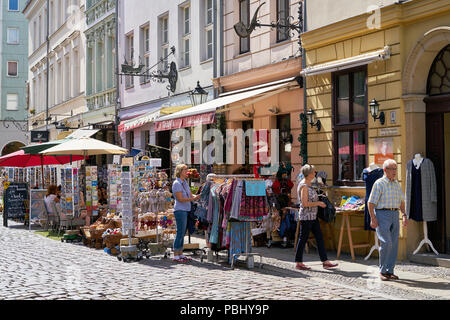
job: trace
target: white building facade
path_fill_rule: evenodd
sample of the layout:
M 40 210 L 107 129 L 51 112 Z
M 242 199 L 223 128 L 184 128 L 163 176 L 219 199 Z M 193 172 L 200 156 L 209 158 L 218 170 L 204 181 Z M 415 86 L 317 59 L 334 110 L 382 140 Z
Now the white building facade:
M 29 87 L 29 130 L 43 130 L 47 128 L 50 132 L 49 139 L 54 140 L 60 137 L 61 130 L 56 129 L 56 123 L 70 127 L 84 126 L 80 115 L 87 111 L 85 94 L 86 72 L 85 48 L 86 40 L 84 34 L 86 26 L 84 11 L 85 5 L 85 0 L 30 0 L 23 11 L 29 22 L 29 55 L 28 59 L 29 69 L 28 75 Z
M 144 65 L 143 71 L 148 70 L 148 74 L 159 70 L 165 74 L 169 71 L 171 62 L 175 62 L 178 72 L 178 79 L 174 93 L 168 89 L 169 84 L 167 80 L 160 82 L 153 81 L 150 77 L 139 77 L 121 76 L 120 87 L 120 96 L 121 106 L 120 113 L 121 123 L 134 121 L 131 119 L 142 119 L 139 123 L 132 124 L 125 128 L 119 127 L 123 147 L 144 149 L 148 143 L 169 147 L 169 130 L 156 132 L 151 117 L 143 119 L 142 115 L 162 109 L 172 113 L 176 108 L 169 111 L 163 108 L 170 106 L 183 108 L 192 106 L 189 94 L 199 83 L 202 88 L 208 92 L 208 101 L 214 98 L 212 79 L 214 75 L 214 23 L 215 19 L 214 12 L 216 0 L 169 1 L 150 0 L 146 1 L 133 0 L 121 1 L 119 6 L 119 65 L 134 62 L 135 68 L 140 64 Z M 175 53 L 171 54 L 171 47 L 175 47 Z M 161 61 L 160 59 L 168 56 L 168 59 Z

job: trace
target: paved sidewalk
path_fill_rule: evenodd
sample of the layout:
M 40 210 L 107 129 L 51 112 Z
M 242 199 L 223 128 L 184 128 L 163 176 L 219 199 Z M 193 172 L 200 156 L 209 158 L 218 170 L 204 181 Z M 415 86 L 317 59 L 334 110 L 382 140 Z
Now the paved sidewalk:
M 450 268 L 425 265 L 408 262 L 397 262 L 395 273 L 401 280 L 381 282 L 378 277 L 378 258 L 371 258 L 365 261 L 363 256 L 356 256 L 356 260 L 353 262 L 350 255 L 341 254 L 340 260 L 336 260 L 336 252 L 328 252 L 329 260 L 340 263 L 335 270 L 324 270 L 317 253 L 313 248 L 309 254 L 304 254 L 305 264 L 311 267 L 311 271 L 296 271 L 294 260 L 295 255 L 294 248 L 284 248 L 272 246 L 271 248 L 263 247 L 254 247 L 252 252 L 262 254 L 263 268 L 272 270 L 281 269 L 289 271 L 302 273 L 311 277 L 318 281 L 331 282 L 347 287 L 351 287 L 382 295 L 388 296 L 402 297 L 406 299 L 441 299 L 450 300 Z M 200 243 L 200 247 L 206 246 L 206 242 L 198 235 L 194 235 L 191 242 Z M 255 268 L 258 268 L 260 260 L 259 256 L 254 256 Z M 243 256 L 241 265 L 246 266 Z
M 11 222 L 8 228 L 0 227 L 0 299 L 94 299 L 102 300 L 106 299 L 187 300 L 197 299 L 250 300 L 376 300 L 423 299 L 428 300 L 449 299 L 449 289 L 450 269 L 405 263 L 399 265 L 396 272 L 402 280 L 395 282 L 381 282 L 378 278 L 375 258 L 366 262 L 362 258 L 353 263 L 347 255 L 342 257 L 339 268 L 335 270 L 323 270 L 316 253 L 306 254 L 304 262 L 313 267 L 311 271 L 294 270 L 293 248 L 253 248 L 253 251 L 261 253 L 263 257 L 262 269 L 259 268 L 259 258 L 255 257 L 255 268 L 249 269 L 241 262 L 233 271 L 226 261 L 226 252 L 222 252 L 219 262 L 209 262 L 205 258 L 202 264 L 200 256 L 193 256 L 194 261 L 186 264 L 175 263 L 168 259 L 154 258 L 132 263 L 119 262 L 115 257 L 107 255 L 103 250 L 98 250 L 78 244 L 64 243 L 46 238 L 25 229 L 22 225 Z M 204 247 L 205 241 L 200 236 L 194 235 L 191 243 L 200 243 L 200 247 Z M 330 260 L 334 258 L 333 253 L 329 252 Z

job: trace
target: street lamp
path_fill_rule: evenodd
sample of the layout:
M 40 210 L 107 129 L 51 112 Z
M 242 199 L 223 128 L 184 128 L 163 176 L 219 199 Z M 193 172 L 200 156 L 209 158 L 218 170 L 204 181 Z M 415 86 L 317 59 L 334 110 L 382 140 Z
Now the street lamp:
M 194 90 L 190 92 L 190 98 L 193 106 L 199 105 L 205 103 L 207 99 L 208 94 L 200 85 L 198 80 L 197 82 L 197 86 Z
M 315 121 L 315 111 L 310 108 L 308 112 L 306 113 L 308 118 L 308 121 L 311 126 L 312 127 L 316 126 L 318 132 L 319 131 L 321 130 L 321 124 L 320 120 Z
M 372 99 L 369 105 L 370 108 L 370 112 L 374 120 L 374 122 L 378 119 L 380 120 L 380 124 L 383 125 L 384 125 L 385 121 L 385 115 L 383 111 L 378 115 L 379 111 L 379 103 L 375 100 L 377 99 Z

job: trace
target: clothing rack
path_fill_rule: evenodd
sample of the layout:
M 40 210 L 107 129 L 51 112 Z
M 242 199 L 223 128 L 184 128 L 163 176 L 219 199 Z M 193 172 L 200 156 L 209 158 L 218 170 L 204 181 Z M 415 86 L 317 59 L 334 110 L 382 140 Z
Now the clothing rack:
M 234 261 L 240 256 L 245 256 L 246 260 L 247 266 L 250 269 L 254 267 L 253 260 L 253 256 L 260 256 L 260 261 L 259 268 L 262 269 L 262 255 L 258 253 L 249 253 L 249 249 L 248 245 L 249 241 L 246 239 L 246 253 L 233 254 L 231 258 L 231 269 L 234 269 Z M 233 174 L 229 175 L 223 174 L 216 174 L 212 173 L 207 175 L 207 182 L 216 179 L 240 179 L 245 180 L 249 179 L 256 180 L 263 180 L 265 179 L 259 178 L 256 179 L 254 174 Z M 251 229 L 249 224 L 245 234 L 251 237 Z M 251 261 L 248 257 L 252 257 Z

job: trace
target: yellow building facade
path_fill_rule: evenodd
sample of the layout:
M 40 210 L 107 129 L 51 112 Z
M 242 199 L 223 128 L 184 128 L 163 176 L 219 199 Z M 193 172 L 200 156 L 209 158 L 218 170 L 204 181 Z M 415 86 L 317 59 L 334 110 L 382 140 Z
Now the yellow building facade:
M 317 169 L 327 171 L 330 183 L 329 194 L 335 199 L 345 195 L 365 196 L 365 186 L 358 170 L 380 160 L 379 141 L 386 140 L 392 148 L 389 152 L 398 164 L 398 178 L 405 191 L 406 163 L 418 153 L 432 160 L 435 166 L 438 190 L 438 208 L 437 221 L 428 223 L 429 238 L 440 253 L 448 252 L 450 228 L 450 181 L 450 160 L 449 147 L 450 78 L 446 78 L 445 74 L 449 75 L 450 59 L 446 50 L 450 43 L 450 0 L 418 0 L 382 7 L 379 12 L 380 23 L 375 26 L 369 23 L 375 13 L 365 13 L 306 32 L 302 36 L 302 43 L 305 50 L 306 67 L 302 73 L 305 77 L 307 103 L 304 109 L 312 109 L 322 125 L 320 131 L 308 125 L 307 143 L 308 163 L 315 165 Z M 423 237 L 423 224 L 409 219 L 407 227 L 400 229 L 399 258 L 405 260 L 418 246 Z M 375 98 L 385 116 L 385 123 L 381 124 L 379 120 L 374 121 L 369 109 L 369 102 Z M 353 177 L 345 180 L 343 159 L 346 152 L 353 160 Z M 353 237 L 354 242 L 374 241 L 370 231 L 355 231 Z M 350 126 L 340 125 L 337 113 L 341 113 L 351 107 Z M 438 92 L 430 91 L 432 81 L 439 83 L 439 79 L 429 80 L 434 69 L 442 76 Z M 345 95 L 339 89 L 350 86 L 350 101 L 352 92 L 354 102 L 348 104 Z M 364 217 L 352 217 L 352 225 L 361 227 L 364 223 Z M 339 216 L 334 225 L 336 242 L 341 221 Z M 356 81 L 364 75 L 365 88 L 364 93 Z M 341 142 L 348 131 L 350 142 L 348 147 Z M 356 254 L 366 254 L 365 249 L 356 249 Z M 433 130 L 435 123 L 440 130 Z

